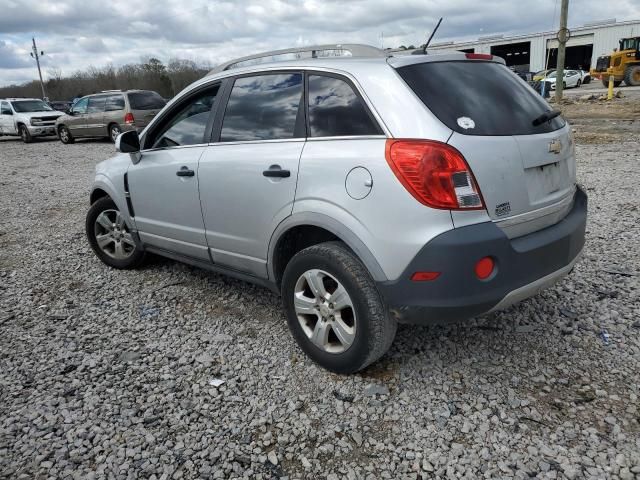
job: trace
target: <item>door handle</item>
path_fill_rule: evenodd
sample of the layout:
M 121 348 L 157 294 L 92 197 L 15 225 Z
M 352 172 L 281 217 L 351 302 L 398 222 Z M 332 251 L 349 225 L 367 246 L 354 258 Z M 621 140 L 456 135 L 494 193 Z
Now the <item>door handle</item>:
M 193 177 L 195 174 L 195 172 L 187 167 L 188 166 L 182 166 L 181 169 L 176 172 L 176 175 L 180 177 Z
M 268 169 L 263 171 L 263 176 L 273 178 L 285 178 L 290 177 L 291 174 L 289 170 L 284 170 L 278 165 L 271 165 Z

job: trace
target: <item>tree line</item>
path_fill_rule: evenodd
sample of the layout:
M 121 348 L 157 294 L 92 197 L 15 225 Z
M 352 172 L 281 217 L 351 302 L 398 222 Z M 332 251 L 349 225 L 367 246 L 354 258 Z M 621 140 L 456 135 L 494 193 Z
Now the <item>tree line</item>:
M 51 100 L 69 101 L 77 97 L 106 90 L 142 89 L 155 91 L 165 98 L 171 98 L 184 88 L 196 80 L 202 78 L 212 67 L 205 65 L 199 65 L 192 61 L 179 59 L 170 59 L 165 66 L 158 58 L 150 58 L 138 64 L 127 64 L 116 68 L 111 64 L 100 68 L 91 66 L 84 70 L 78 71 L 69 76 L 63 77 L 59 69 L 48 70 L 48 79 L 45 83 L 46 96 Z M 19 85 L 11 85 L 0 88 L 0 98 L 23 97 L 40 98 L 42 94 L 39 80 L 35 80 Z

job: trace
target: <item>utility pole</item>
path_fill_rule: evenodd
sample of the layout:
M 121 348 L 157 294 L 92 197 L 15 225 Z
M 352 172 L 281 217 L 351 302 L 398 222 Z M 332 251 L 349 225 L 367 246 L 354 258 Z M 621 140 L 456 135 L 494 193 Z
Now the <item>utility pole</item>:
M 569 37 L 570 33 L 567 27 L 568 15 L 568 6 L 569 0 L 561 0 L 560 27 L 557 38 L 559 43 L 558 48 L 557 66 L 556 75 L 556 90 L 555 97 L 557 104 L 561 101 L 563 94 L 564 68 L 566 49 L 566 44 Z
M 42 94 L 43 101 L 46 97 L 45 89 L 42 77 L 40 64 L 39 59 L 40 56 L 44 55 L 43 51 L 38 52 L 35 39 L 36 38 L 32 37 L 32 43 L 33 41 L 31 56 L 36 60 L 39 76 Z

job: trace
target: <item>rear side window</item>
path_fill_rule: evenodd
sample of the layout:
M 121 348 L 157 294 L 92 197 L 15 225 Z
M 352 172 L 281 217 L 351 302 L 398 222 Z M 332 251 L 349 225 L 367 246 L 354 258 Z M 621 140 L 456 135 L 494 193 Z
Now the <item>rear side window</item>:
M 446 126 L 455 131 L 467 135 L 501 136 L 510 135 L 525 135 L 551 132 L 563 127 L 565 123 L 561 116 L 534 127 L 532 121 L 552 108 L 525 83 L 505 66 L 494 62 L 474 61 L 456 61 L 454 62 L 431 62 L 415 64 L 399 68 L 399 74 L 420 99 Z
M 379 127 L 373 120 L 363 102 L 346 81 L 334 77 L 318 75 L 309 75 L 308 83 L 309 97 L 309 123 L 310 137 L 379 135 L 383 133 Z
M 88 114 L 99 113 L 104 111 L 106 97 L 89 97 L 87 112 Z
M 275 74 L 236 78 L 225 112 L 220 137 L 221 142 L 262 140 L 295 138 L 296 134 L 296 124 L 304 126 L 304 113 L 300 106 L 303 88 L 303 77 L 301 73 Z
M 125 109 L 124 97 L 121 95 L 113 95 L 106 98 L 105 107 L 105 111 L 117 111 Z
M 128 97 L 131 110 L 153 110 L 162 109 L 166 104 L 165 100 L 157 93 L 152 91 L 142 91 L 138 92 L 127 93 Z

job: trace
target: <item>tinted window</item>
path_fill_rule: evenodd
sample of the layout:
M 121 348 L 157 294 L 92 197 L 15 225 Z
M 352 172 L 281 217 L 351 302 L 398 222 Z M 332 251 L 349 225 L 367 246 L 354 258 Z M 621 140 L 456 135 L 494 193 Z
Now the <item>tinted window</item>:
M 348 83 L 337 78 L 317 75 L 309 75 L 309 116 L 310 136 L 314 137 L 333 136 L 378 135 L 383 133 L 377 124 L 373 121 L 361 99 L 356 94 Z
M 549 132 L 561 128 L 565 123 L 561 116 L 534 128 L 532 121 L 551 108 L 538 94 L 505 66 L 494 62 L 474 61 L 459 61 L 455 62 L 430 62 L 411 65 L 397 69 L 400 75 L 427 107 L 448 127 L 457 132 L 468 135 L 523 135 Z
M 33 112 L 52 111 L 53 109 L 47 104 L 41 100 L 21 100 L 19 101 L 13 101 L 11 102 L 15 111 L 20 113 L 21 112 Z
M 73 106 L 72 110 L 76 113 L 82 114 L 86 113 L 87 109 L 88 102 L 88 98 L 85 97 L 77 101 Z
M 294 138 L 297 121 L 303 122 L 303 111 L 299 112 L 299 107 L 303 89 L 302 73 L 280 74 L 245 77 L 236 79 L 226 108 L 222 128 L 220 141 L 245 141 Z
M 90 97 L 88 103 L 87 113 L 90 114 L 96 113 L 100 113 L 104 111 L 106 97 Z
M 124 101 L 124 97 L 121 95 L 113 95 L 106 98 L 105 111 L 114 111 L 123 110 L 125 106 Z
M 11 115 L 12 113 L 8 103 L 6 102 L 2 102 L 0 105 L 1 114 Z
M 128 93 L 129 102 L 131 110 L 149 110 L 162 109 L 166 103 L 164 99 L 158 94 L 152 91 L 141 91 L 139 92 L 134 92 Z
M 205 143 L 204 136 L 211 109 L 220 86 L 216 86 L 201 93 L 182 104 L 174 111 L 176 115 L 170 114 L 169 119 L 161 129 L 152 144 L 152 148 L 158 148 L 200 144 Z

